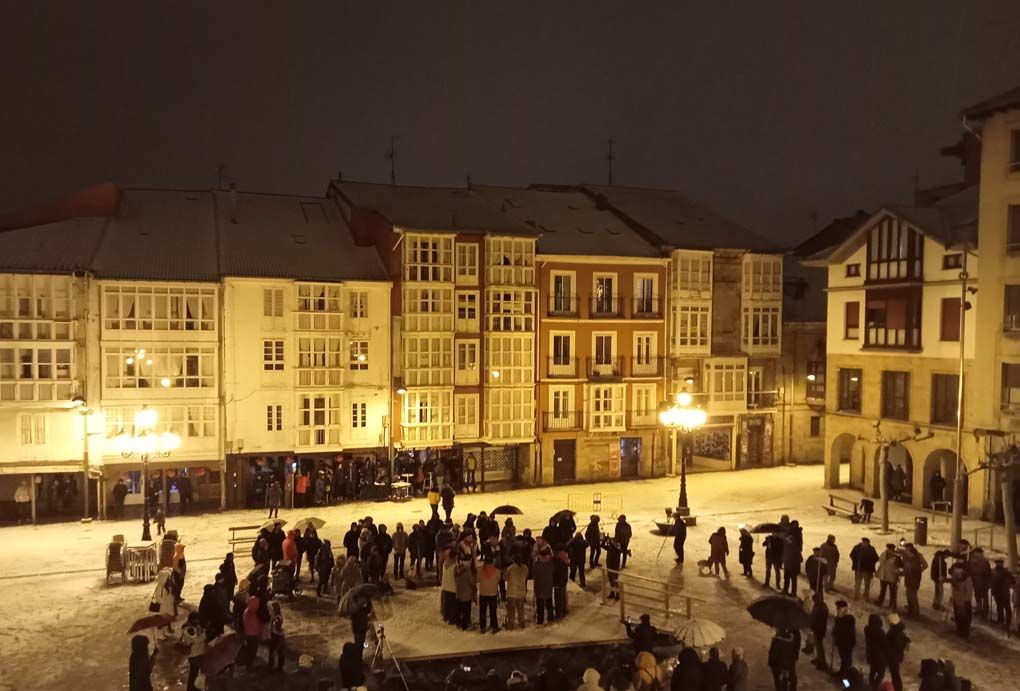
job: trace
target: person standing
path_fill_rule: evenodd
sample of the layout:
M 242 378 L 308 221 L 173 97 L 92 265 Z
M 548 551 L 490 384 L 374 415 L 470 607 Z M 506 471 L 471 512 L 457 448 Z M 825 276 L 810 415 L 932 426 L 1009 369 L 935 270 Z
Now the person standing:
M 569 556 L 569 579 L 577 582 L 582 589 L 586 588 L 585 565 L 585 555 L 587 543 L 579 530 L 567 545 L 567 549 Z
M 179 639 L 180 644 L 187 649 L 189 672 L 187 682 L 187 691 L 199 691 L 196 682 L 206 649 L 207 634 L 199 620 L 200 616 L 198 612 L 191 612 L 188 616 L 187 620 L 181 631 Z
M 482 567 L 478 572 L 479 618 L 480 633 L 485 633 L 489 629 L 493 634 L 498 633 L 500 627 L 497 616 L 497 606 L 501 574 L 500 570 L 496 567 L 492 556 L 485 556 Z
M 113 517 L 118 518 L 123 518 L 125 501 L 128 490 L 127 486 L 123 478 L 120 478 L 112 489 L 112 494 L 114 506 Z
M 782 593 L 793 597 L 797 597 L 797 584 L 802 562 L 802 555 L 796 541 L 793 537 L 788 535 L 784 540 L 783 553 L 783 567 L 784 579 Z
M 599 560 L 601 553 L 601 532 L 599 524 L 599 516 L 591 515 L 589 523 L 586 528 L 584 537 L 589 549 L 589 568 L 594 568 L 600 565 Z
M 837 612 L 832 629 L 832 637 L 834 646 L 840 656 L 840 664 L 838 673 L 842 678 L 846 678 L 853 664 L 853 651 L 856 644 L 856 619 L 849 611 L 848 604 L 845 600 L 838 600 L 836 604 Z
M 442 488 L 440 495 L 441 495 L 442 504 L 445 515 L 445 519 L 448 521 L 452 520 L 451 517 L 454 507 L 456 493 L 453 488 L 449 483 L 445 483 Z
M 285 656 L 285 644 L 284 621 L 280 605 L 279 603 L 274 601 L 270 604 L 271 610 L 271 615 L 269 623 L 269 672 L 283 671 Z
M 550 623 L 555 617 L 553 606 L 553 574 L 554 566 L 552 562 L 552 555 L 550 550 L 547 546 L 539 554 L 532 568 L 532 572 L 536 617 L 536 624 L 541 625 L 545 624 L 547 616 Z
M 31 496 L 27 481 L 22 480 L 15 490 L 14 499 L 17 508 L 18 524 L 23 525 L 31 523 Z
M 463 631 L 471 628 L 471 607 L 476 597 L 477 588 L 476 575 L 471 557 L 462 556 L 454 568 L 454 574 L 456 593 L 457 613 L 456 622 Z
M 268 518 L 278 517 L 278 513 L 281 502 L 282 504 L 283 491 L 278 481 L 274 479 L 268 488 L 266 494 L 266 504 L 268 508 Z
M 129 661 L 129 691 L 153 691 L 151 680 L 151 674 L 158 650 L 155 646 L 150 656 L 148 648 L 150 639 L 144 635 L 134 635 L 131 641 L 131 653 Z
M 392 537 L 387 531 L 387 526 L 381 523 L 378 527 L 378 533 L 374 541 L 375 545 L 379 552 L 380 557 L 382 561 L 382 568 L 380 574 L 386 571 L 387 565 L 394 546 Z
M 629 617 L 624 620 L 625 627 L 628 638 L 632 640 L 635 653 L 647 652 L 651 652 L 657 642 L 659 637 L 659 633 L 656 627 L 651 624 L 650 615 L 645 613 L 640 616 L 640 623 L 634 627 Z
M 512 563 L 505 571 L 504 576 L 507 599 L 506 603 L 507 609 L 506 627 L 510 630 L 526 628 L 526 621 L 524 615 L 524 606 L 527 594 L 527 583 L 529 571 L 521 556 L 517 555 Z
M 477 460 L 473 452 L 469 452 L 464 461 L 466 476 L 466 488 L 473 493 L 477 488 L 476 476 L 477 466 Z
M 556 621 L 566 616 L 568 608 L 567 592 L 568 574 L 568 554 L 564 551 L 557 551 L 554 555 L 552 560 L 553 566 L 553 595 L 554 613 Z
M 920 613 L 918 597 L 918 593 L 924 573 L 928 566 L 927 562 L 911 543 L 907 543 L 904 547 L 902 560 L 903 566 L 904 587 L 906 591 L 907 611 L 907 616 L 918 616 Z
M 260 598 L 255 595 L 247 597 L 243 618 L 244 647 L 241 659 L 249 671 L 253 669 L 258 653 L 258 647 L 263 633 L 264 623 L 259 613 L 260 603 Z
M 752 567 L 754 556 L 754 548 L 753 550 L 754 541 L 752 536 L 746 528 L 740 528 L 739 545 L 739 553 L 738 551 L 739 560 L 743 568 L 743 575 L 749 578 L 753 577 Z
M 308 474 L 303 472 L 298 474 L 295 480 L 295 505 L 302 508 L 308 506 L 307 497 L 309 482 Z
M 828 627 L 829 611 L 822 591 L 816 591 L 813 598 L 813 604 L 810 616 L 810 628 L 814 638 L 815 654 L 814 664 L 818 669 L 827 670 L 828 666 L 824 652 L 826 632 Z
M 815 547 L 805 563 L 805 573 L 809 583 L 809 586 L 814 593 L 819 594 L 824 593 L 824 584 L 827 574 L 827 562 L 822 558 L 820 548 Z
M 309 567 L 309 571 L 317 571 L 319 581 L 316 587 L 316 592 L 317 596 L 322 596 L 330 582 L 335 563 L 330 540 L 325 540 L 315 555 L 315 561 L 314 565 L 310 562 Z
M 785 541 L 778 533 L 773 533 L 766 537 L 764 544 L 766 564 L 766 575 L 764 584 L 766 588 L 770 587 L 770 582 L 773 571 L 775 576 L 775 588 L 778 590 L 782 588 L 781 573 Z
M 360 528 L 356 522 L 352 522 L 349 530 L 344 535 L 342 543 L 347 552 L 348 559 L 359 556 L 360 550 L 359 546 L 360 532 Z
M 836 571 L 841 556 L 837 545 L 835 536 L 830 534 L 824 543 L 819 547 L 820 555 L 826 562 L 826 575 L 824 581 L 824 591 L 831 592 L 834 590 Z
M 687 538 L 687 526 L 683 516 L 678 512 L 674 514 L 674 534 L 673 547 L 676 557 L 676 562 L 682 566 L 684 562 L 685 553 L 684 555 L 685 542 Z
M 701 688 L 705 691 L 722 691 L 727 679 L 728 669 L 726 665 L 720 658 L 720 651 L 715 647 L 710 647 L 708 658 L 703 665 L 703 680 Z
M 621 558 L 620 569 L 626 568 L 626 564 L 629 551 L 629 544 L 632 538 L 632 529 L 630 525 L 626 520 L 626 516 L 621 514 L 618 519 L 615 529 L 615 539 L 620 544 L 621 550 Z
M 990 610 L 989 603 L 989 593 L 991 582 L 991 567 L 985 556 L 982 548 L 976 547 L 970 554 L 968 566 L 975 596 L 977 613 L 985 619 L 989 617 Z
M 854 573 L 854 600 L 859 599 L 863 583 L 865 599 L 870 601 L 871 595 L 871 585 L 876 566 L 879 560 L 879 555 L 867 537 L 862 537 L 860 541 L 851 551 L 850 556 L 852 569 Z
M 864 630 L 866 659 L 869 667 L 868 681 L 871 689 L 876 689 L 884 677 L 887 668 L 886 637 L 881 618 L 879 614 L 871 614 Z
M 393 563 L 393 575 L 395 580 L 404 578 L 404 568 L 405 556 L 408 548 L 409 536 L 405 531 L 402 523 L 397 523 L 395 531 L 392 537 Z
M 929 574 L 934 586 L 933 609 L 937 611 L 943 611 L 944 590 L 945 584 L 948 579 L 948 572 L 947 559 L 950 555 L 949 550 L 941 549 L 936 551 L 931 562 Z
M 896 612 L 891 612 L 887 618 L 889 625 L 886 635 L 886 643 L 887 659 L 890 675 L 895 691 L 903 691 L 903 684 L 900 670 L 909 640 L 905 632 L 905 625 Z
M 709 539 L 710 551 L 710 556 L 709 560 L 714 569 L 715 575 L 720 575 L 720 568 L 728 581 L 729 577 L 726 559 L 729 553 L 728 544 L 724 527 L 720 527 Z
M 737 646 L 732 649 L 731 658 L 731 662 L 727 674 L 727 691 L 750 691 L 749 669 L 744 657 L 744 651 L 742 647 Z
M 933 474 L 929 482 L 932 503 L 944 501 L 944 494 L 946 486 L 946 482 L 941 474 L 940 470 L 936 469 Z
M 796 663 L 799 645 L 795 631 L 787 629 L 779 629 L 773 637 L 768 654 L 768 664 L 772 672 L 775 687 L 775 691 L 793 691 L 796 687 Z
M 895 545 L 889 542 L 879 559 L 877 572 L 880 580 L 880 591 L 875 604 L 881 607 L 888 591 L 888 607 L 894 611 L 897 607 L 897 594 L 899 582 L 902 571 L 902 560 L 897 553 Z
M 1011 600 L 1011 590 L 1015 583 L 1015 577 L 1004 567 L 1004 559 L 996 558 L 994 567 L 991 573 L 990 586 L 991 593 L 996 609 L 996 623 L 1003 627 L 1008 633 L 1011 628 L 1012 619 Z

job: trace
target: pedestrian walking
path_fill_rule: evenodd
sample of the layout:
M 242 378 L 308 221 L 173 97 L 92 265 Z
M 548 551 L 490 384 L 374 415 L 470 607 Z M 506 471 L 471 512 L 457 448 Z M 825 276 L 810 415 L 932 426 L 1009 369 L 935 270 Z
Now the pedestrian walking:
M 728 544 L 724 527 L 721 527 L 709 537 L 710 554 L 709 561 L 714 570 L 715 575 L 720 575 L 720 567 L 728 581 L 729 576 L 726 559 L 729 553 Z
M 527 593 L 527 582 L 530 571 L 519 554 L 503 573 L 506 586 L 507 608 L 506 628 L 509 630 L 526 628 L 526 620 L 524 616 L 524 609 Z
M 129 691 L 153 691 L 151 675 L 158 649 L 154 647 L 151 656 L 148 648 L 150 639 L 144 635 L 134 635 L 131 641 L 131 652 L 129 660 Z
M 746 528 L 742 527 L 740 529 L 738 558 L 743 568 L 743 575 L 749 578 L 753 577 L 752 567 L 754 556 L 754 541 L 752 536 Z
M 618 519 L 615 529 L 615 540 L 619 543 L 621 550 L 621 558 L 620 569 L 626 568 L 627 558 L 629 554 L 629 544 L 632 538 L 632 528 L 626 519 L 626 516 L 621 514 Z
M 862 537 L 859 543 L 850 552 L 851 566 L 854 573 L 854 600 L 859 599 L 863 584 L 865 600 L 871 600 L 871 584 L 879 558 L 877 551 L 871 544 L 870 539 L 866 537 Z
M 826 561 L 826 575 L 824 581 L 824 588 L 826 592 L 832 592 L 835 587 L 836 572 L 841 555 L 837 545 L 835 536 L 830 534 L 825 541 L 819 548 L 820 556 Z
M 948 568 L 947 561 L 951 554 L 947 549 L 939 549 L 933 555 L 929 573 L 931 579 L 933 583 L 934 594 L 933 599 L 933 609 L 937 611 L 942 611 L 944 607 L 943 604 L 945 583 L 948 581 Z
M 853 664 L 853 653 L 856 643 L 856 618 L 849 612 L 848 604 L 844 599 L 836 602 L 837 613 L 833 623 L 832 632 L 833 647 L 840 653 L 840 663 L 838 673 L 843 679 L 847 677 Z
M 673 546 L 676 563 L 683 565 L 685 556 L 684 552 L 687 535 L 687 526 L 683 516 L 678 511 L 674 515 L 674 523 L 673 534 L 674 532 Z
M 451 520 L 451 516 L 454 508 L 456 493 L 453 488 L 449 483 L 445 483 L 442 488 L 441 493 L 442 506 L 445 513 L 445 518 L 447 521 Z
M 268 518 L 272 518 L 277 517 L 280 505 L 282 503 L 283 493 L 282 487 L 278 481 L 274 479 L 266 491 L 266 504 L 268 508 Z
M 602 551 L 601 546 L 602 537 L 599 522 L 599 516 L 592 515 L 586 528 L 584 536 L 589 549 L 589 568 L 594 568 L 600 565 L 599 560 Z
M 539 553 L 531 571 L 533 583 L 536 617 L 536 624 L 541 625 L 545 624 L 547 617 L 550 622 L 556 617 L 553 607 L 553 566 L 551 550 L 547 547 Z
M 500 584 L 502 575 L 500 570 L 496 567 L 492 556 L 488 556 L 483 559 L 483 565 L 478 571 L 477 581 L 479 600 L 479 632 L 485 634 L 488 629 L 494 634 L 498 632 L 500 628 L 497 616 L 497 608 Z
M 153 520 L 157 529 L 157 535 L 163 535 L 166 531 L 165 525 L 166 521 L 166 516 L 162 505 L 158 505 L 154 513 Z
M 908 616 L 916 616 L 920 615 L 918 593 L 923 576 L 928 567 L 928 563 L 912 543 L 906 543 L 902 552 L 903 576 L 906 595 Z
M 776 533 L 772 533 L 765 538 L 764 543 L 766 566 L 766 574 L 764 584 L 766 588 L 770 587 L 771 576 L 774 572 L 775 580 L 775 588 L 778 590 L 782 588 L 781 576 L 785 542 L 784 538 L 780 535 Z
M 609 593 L 607 598 L 619 600 L 619 574 L 618 572 L 621 567 L 621 560 L 624 553 L 618 541 L 607 537 L 603 544 L 607 554 L 606 569 Z
M 905 631 L 905 625 L 895 611 L 887 616 L 889 627 L 886 633 L 886 641 L 887 659 L 890 677 L 895 691 L 903 691 L 903 684 L 900 670 L 909 641 Z
M 587 542 L 579 530 L 573 537 L 567 546 L 569 557 L 569 579 L 578 583 L 582 590 L 586 587 L 585 566 L 585 555 L 587 547 Z
M 271 615 L 269 626 L 269 672 L 283 671 L 285 656 L 285 643 L 284 620 L 279 602 L 275 602 L 270 603 Z
M 883 679 L 888 666 L 886 646 L 886 636 L 880 614 L 871 614 L 864 630 L 866 660 L 869 668 L 868 681 L 870 688 L 875 689 Z
M 880 592 L 875 604 L 881 607 L 888 592 L 888 607 L 895 612 L 897 608 L 897 595 L 899 583 L 902 572 L 902 560 L 898 553 L 894 544 L 890 543 L 886 545 L 886 550 L 880 555 L 877 572 L 880 580 Z

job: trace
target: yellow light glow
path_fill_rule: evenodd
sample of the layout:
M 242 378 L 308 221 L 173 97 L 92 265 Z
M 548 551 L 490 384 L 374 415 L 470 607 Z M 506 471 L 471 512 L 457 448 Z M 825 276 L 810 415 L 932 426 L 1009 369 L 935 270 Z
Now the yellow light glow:
M 491 374 L 493 378 L 497 378 L 497 379 L 501 376 L 501 372 L 498 370 L 493 370 Z
M 169 388 L 171 386 L 171 382 L 169 378 L 165 377 L 163 377 L 160 381 L 161 386 L 165 388 Z
M 146 365 L 152 366 L 152 360 L 150 359 L 146 359 Z
M 360 362 L 364 362 L 368 359 L 367 358 L 365 354 L 359 354 L 356 359 Z
M 141 357 L 145 355 L 146 351 L 144 348 L 140 348 L 142 349 L 138 349 L 137 354 Z
M 159 435 L 158 447 L 161 452 L 167 453 L 178 448 L 181 442 L 179 435 L 168 431 Z
M 691 394 L 685 391 L 679 393 L 676 398 L 678 405 L 685 407 L 690 406 L 693 400 Z
M 134 422 L 136 430 L 136 434 L 142 432 L 152 430 L 155 426 L 158 420 L 158 414 L 156 410 L 145 406 L 136 412 L 134 418 Z
M 807 377 L 807 381 L 812 382 L 816 381 L 816 375 L 814 374 L 808 374 Z
M 135 361 L 133 357 L 130 356 L 126 358 L 126 364 L 129 365 L 133 365 Z

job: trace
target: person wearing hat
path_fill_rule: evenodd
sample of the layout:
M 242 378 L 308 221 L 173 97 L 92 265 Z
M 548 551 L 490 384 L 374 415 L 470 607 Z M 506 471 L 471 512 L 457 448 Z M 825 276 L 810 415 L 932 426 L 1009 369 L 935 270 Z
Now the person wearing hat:
M 877 572 L 880 580 L 880 591 L 875 604 L 881 607 L 888 591 L 888 600 L 889 608 L 895 611 L 897 607 L 897 594 L 902 567 L 902 561 L 897 551 L 895 544 L 889 543 L 879 559 Z
M 836 603 L 837 612 L 832 629 L 832 635 L 833 643 L 840 656 L 840 664 L 838 674 L 844 678 L 848 675 L 853 663 L 853 651 L 856 644 L 856 619 L 849 611 L 847 601 L 840 599 Z
M 887 620 L 889 627 L 886 633 L 887 660 L 890 677 L 895 691 L 903 691 L 903 685 L 900 670 L 909 640 L 905 632 L 905 625 L 897 613 L 893 612 L 888 615 Z
M 1003 558 L 994 559 L 995 566 L 990 574 L 991 592 L 996 609 L 996 622 L 1006 630 L 1010 630 L 1012 621 L 1011 600 L 1011 590 L 1015 583 L 1015 578 L 1005 567 Z

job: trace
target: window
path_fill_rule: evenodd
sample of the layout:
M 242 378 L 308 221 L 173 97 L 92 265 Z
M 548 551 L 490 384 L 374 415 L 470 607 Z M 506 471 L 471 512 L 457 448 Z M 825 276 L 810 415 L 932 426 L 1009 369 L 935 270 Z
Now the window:
M 550 389 L 550 405 L 552 418 L 558 420 L 567 420 L 573 411 L 572 398 L 573 400 L 573 389 L 568 387 Z
M 340 385 L 342 380 L 341 338 L 311 337 L 298 337 L 298 386 L 315 386 Z
M 284 371 L 284 340 L 263 340 L 263 365 L 264 371 Z
M 366 340 L 351 340 L 349 344 L 350 357 L 349 364 L 349 368 L 353 371 L 366 371 L 369 367 L 368 354 L 369 356 L 369 342 Z
M 1002 408 L 1012 410 L 1020 409 L 1020 364 L 1010 363 L 1002 363 L 1002 381 L 1001 404 Z
M 26 414 L 20 416 L 20 441 L 21 445 L 42 445 L 46 443 L 46 414 Z
M 909 420 L 909 372 L 882 371 L 882 418 Z
M 678 298 L 695 298 L 706 299 L 711 297 L 712 289 L 712 253 L 675 252 L 674 257 L 674 269 L 672 273 L 672 290 L 676 292 Z
M 811 437 L 816 437 L 820 436 L 821 432 L 821 416 L 811 416 L 810 421 L 810 428 L 809 433 Z
M 576 299 L 574 292 L 574 272 L 556 272 L 551 275 L 552 286 L 549 309 L 550 314 L 576 314 L 577 310 Z
M 472 243 L 456 243 L 456 284 L 477 285 L 479 275 L 478 271 L 479 257 L 479 245 Z
M 868 281 L 883 281 L 922 278 L 923 236 L 899 220 L 888 216 L 872 228 L 867 241 L 867 249 Z
M 657 424 L 657 412 L 656 385 L 652 384 L 633 385 L 633 407 L 631 415 L 631 425 L 644 425 Z
M 743 280 L 742 285 L 744 300 L 782 300 L 782 258 L 777 256 L 746 254 L 743 259 Z
M 807 362 L 807 375 L 806 398 L 810 400 L 824 400 L 825 394 L 826 361 L 812 360 Z
M 1008 207 L 1007 248 L 1013 250 L 1020 249 L 1020 205 L 1011 205 Z
M 940 336 L 940 341 L 960 341 L 960 298 L 942 298 L 941 303 Z
M 1009 170 L 1011 173 L 1020 170 L 1020 129 L 1012 129 L 1010 135 L 1010 147 Z
M 1020 285 L 1004 285 L 1004 331 L 1011 332 L 1020 331 Z
M 942 264 L 942 268 L 945 270 L 958 269 L 962 269 L 963 263 L 963 257 L 962 253 L 947 253 L 943 255 Z
M 136 349 L 110 347 L 105 350 L 104 386 L 113 389 L 146 388 L 214 388 L 216 381 L 216 351 L 213 347 L 163 346 L 154 346 L 146 349 L 143 358 Z
M 625 421 L 624 401 L 626 385 L 614 385 L 612 386 L 596 386 L 591 389 L 591 430 L 625 429 Z
M 266 406 L 267 420 L 266 431 L 271 432 L 282 431 L 282 404 L 272 404 Z
M 351 429 L 363 429 L 367 428 L 367 404 L 364 402 L 354 402 L 351 406 Z
M 72 360 L 73 348 L 21 346 L 0 348 L 0 382 L 7 380 L 71 380 L 73 375 Z
M 339 395 L 316 394 L 299 396 L 298 446 L 327 446 L 338 445 L 340 440 L 339 409 Z
M 455 402 L 454 421 L 454 437 L 462 439 L 478 437 L 478 416 L 479 398 L 477 394 L 459 394 L 454 397 Z
M 466 385 L 479 385 L 478 354 L 479 340 L 457 340 L 456 345 L 456 363 L 455 384 L 459 386 Z
M 72 279 L 68 276 L 54 276 L 19 274 L 7 274 L 0 276 L 0 317 L 32 319 L 69 320 L 72 316 Z M 29 325 L 21 324 L 22 329 Z
M 453 385 L 453 336 L 428 336 L 404 335 L 402 354 L 403 360 L 404 384 L 410 386 L 430 386 Z
M 572 333 L 564 334 L 552 334 L 552 361 L 554 365 L 570 365 L 573 356 L 572 345 Z
M 487 378 L 486 383 L 492 385 L 528 385 L 534 383 L 534 338 L 529 335 L 487 335 L 485 342 L 485 353 Z
M 284 290 L 281 288 L 263 288 L 263 317 L 282 317 L 284 305 Z
M 919 348 L 921 344 L 921 293 L 919 289 L 907 289 L 904 290 L 869 291 L 866 303 L 866 346 Z
M 405 285 L 403 292 L 403 321 L 405 330 L 422 332 L 435 331 L 453 331 L 454 325 L 453 298 L 455 292 L 449 288 L 436 288 L 416 286 L 410 287 Z
M 591 311 L 593 315 L 615 315 L 619 313 L 618 301 L 615 288 L 616 280 L 615 274 L 595 274 L 594 279 L 592 293 Z
M 594 334 L 593 338 L 591 374 L 606 376 L 621 375 L 615 354 L 616 350 L 615 343 L 616 338 L 615 334 Z
M 410 390 L 403 396 L 402 433 L 404 443 L 421 446 L 426 446 L 434 442 L 452 441 L 452 394 L 448 391 L 424 390 Z
M 855 340 L 859 339 L 860 333 L 860 303 L 855 301 L 845 303 L 844 330 L 844 338 L 848 340 Z
M 744 349 L 748 352 L 755 352 L 778 351 L 780 340 L 780 307 L 770 307 L 744 306 L 743 311 L 743 341 Z
M 709 304 L 702 305 L 686 304 L 681 303 L 672 305 L 673 317 L 674 346 L 675 350 L 683 352 L 707 352 L 710 344 L 710 313 L 711 309 Z
M 217 405 L 177 405 L 167 406 L 152 406 L 158 414 L 156 429 L 152 430 L 157 433 L 174 432 L 183 438 L 206 439 L 214 439 L 218 436 Z M 131 431 L 136 413 L 141 408 L 129 406 L 105 406 L 103 411 L 106 423 L 106 436 L 111 439 L 121 431 Z
M 659 314 L 659 303 L 657 293 L 657 277 L 653 275 L 636 275 L 634 278 L 634 288 L 633 311 L 634 315 L 642 315 L 653 316 Z
M 715 404 L 729 404 L 736 407 L 746 407 L 745 389 L 747 377 L 747 368 L 746 361 L 742 359 L 716 359 L 705 363 L 705 382 L 710 403 Z
M 860 263 L 851 263 L 846 265 L 845 272 L 845 277 L 860 277 Z
M 456 323 L 456 331 L 464 333 L 479 333 L 478 309 L 479 293 L 475 291 L 470 292 L 460 291 L 456 295 L 457 306 Z
M 838 387 L 838 394 L 837 407 L 839 411 L 861 413 L 862 370 L 858 369 L 847 369 L 839 368 Z
M 514 285 L 535 285 L 535 271 L 534 266 L 535 240 L 531 238 L 486 237 L 486 280 L 491 285 L 509 286 Z
M 512 388 L 495 388 L 488 391 L 485 400 L 485 414 L 484 418 L 485 436 L 490 439 L 526 439 L 534 436 L 534 390 L 529 387 L 516 387 Z
M 952 425 L 957 424 L 957 404 L 959 376 L 954 374 L 932 374 L 931 403 L 931 424 Z
M 633 352 L 630 375 L 635 376 L 644 376 L 655 375 L 659 373 L 657 352 L 656 333 L 634 333 Z
M 404 244 L 404 281 L 442 282 L 453 283 L 453 238 L 448 236 L 434 236 L 406 234 Z
M 339 286 L 328 284 L 299 284 L 297 288 L 298 295 L 297 310 L 297 329 L 302 331 L 313 330 L 326 330 L 339 331 L 341 327 L 342 316 L 341 303 L 341 291 Z
M 174 331 L 214 331 L 216 323 L 216 288 L 206 288 L 171 286 L 130 286 L 108 285 L 103 287 L 103 324 L 106 329 L 117 330 Z
M 353 318 L 366 318 L 368 315 L 368 295 L 367 291 L 352 291 L 350 294 L 350 316 Z
M 487 309 L 487 328 L 493 331 L 534 331 L 535 302 L 536 292 L 530 289 L 490 289 L 486 289 Z

